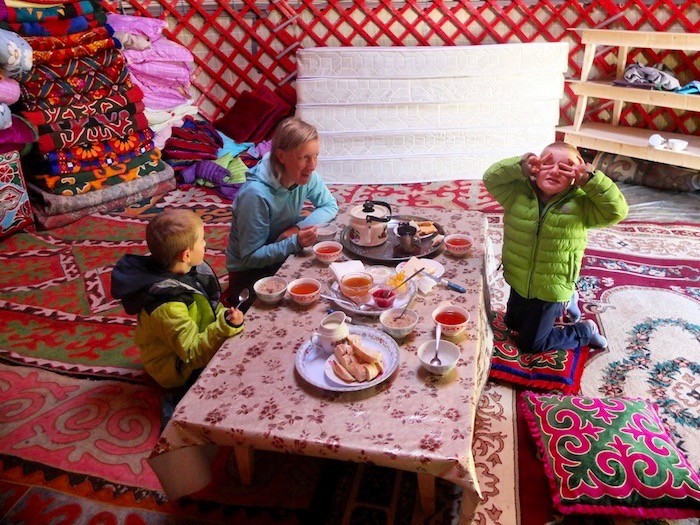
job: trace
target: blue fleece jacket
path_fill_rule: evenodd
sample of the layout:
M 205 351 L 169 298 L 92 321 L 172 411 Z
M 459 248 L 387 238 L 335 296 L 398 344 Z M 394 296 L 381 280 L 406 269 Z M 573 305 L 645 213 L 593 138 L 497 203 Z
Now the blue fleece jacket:
M 301 186 L 296 185 L 288 189 L 282 187 L 271 171 L 269 153 L 267 153 L 256 166 L 247 173 L 247 181 L 242 187 L 233 204 L 233 219 L 226 254 L 227 269 L 231 272 L 249 270 L 283 262 L 290 254 L 301 251 L 296 234 L 278 242 L 274 242 L 282 232 L 295 225 L 302 227 L 327 222 L 334 218 L 338 211 L 338 204 L 317 172 L 313 173 L 308 184 Z M 315 206 L 315 210 L 304 219 L 301 215 L 302 206 L 307 199 Z

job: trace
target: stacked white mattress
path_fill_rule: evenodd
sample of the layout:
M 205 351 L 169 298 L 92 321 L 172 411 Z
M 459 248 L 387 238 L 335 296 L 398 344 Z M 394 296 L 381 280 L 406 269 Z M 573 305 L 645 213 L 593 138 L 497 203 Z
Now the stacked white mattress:
M 462 179 L 480 179 L 492 162 L 529 151 L 538 152 L 554 140 L 567 65 L 568 46 L 565 42 L 451 47 L 312 48 L 298 51 L 297 115 L 318 127 L 321 137 L 321 157 L 318 168 L 325 181 L 336 183 L 402 183 Z

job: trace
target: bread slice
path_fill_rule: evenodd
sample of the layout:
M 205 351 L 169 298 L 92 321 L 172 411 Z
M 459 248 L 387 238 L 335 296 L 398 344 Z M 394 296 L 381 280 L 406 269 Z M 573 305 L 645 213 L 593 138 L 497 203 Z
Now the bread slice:
M 335 360 L 332 360 L 331 363 L 332 368 L 336 375 L 342 380 L 349 383 L 355 382 L 355 378 L 342 366 Z
M 352 334 L 347 337 L 348 342 L 339 344 L 335 346 L 334 351 L 335 359 L 331 362 L 333 369 L 338 377 L 347 382 L 351 382 L 355 381 L 362 382 L 369 381 L 377 377 L 384 371 L 382 353 L 367 349 L 362 344 L 361 337 L 355 334 Z
M 353 349 L 354 354 L 357 359 L 361 363 L 373 364 L 376 363 L 381 363 L 383 358 L 382 353 L 378 351 L 374 351 L 366 348 L 360 343 L 356 341 L 351 340 L 350 343 Z
M 430 235 L 438 231 L 436 227 L 432 221 L 417 221 L 418 227 L 418 232 L 420 236 Z

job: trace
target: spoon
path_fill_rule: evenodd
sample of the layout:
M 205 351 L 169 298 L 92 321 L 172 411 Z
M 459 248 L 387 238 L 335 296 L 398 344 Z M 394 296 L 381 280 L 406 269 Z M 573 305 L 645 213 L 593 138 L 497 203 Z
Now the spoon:
M 351 301 L 335 297 L 329 295 L 321 294 L 320 296 L 324 298 L 335 302 L 339 304 L 348 306 L 357 310 L 364 311 L 373 311 L 374 309 L 371 305 L 363 303 L 361 304 L 357 304 Z
M 431 365 L 439 366 L 442 364 L 440 359 L 438 356 L 438 351 L 440 342 L 441 332 L 441 325 L 437 323 L 436 330 L 436 344 L 434 357 L 430 361 Z
M 406 312 L 411 302 L 415 296 L 416 292 L 414 291 L 409 298 L 406 304 L 397 318 L 398 319 L 402 318 L 403 316 Z
M 240 293 L 238 298 L 239 300 L 238 305 L 237 303 L 236 309 L 240 309 L 241 305 L 249 298 L 250 294 L 249 290 L 245 287 Z

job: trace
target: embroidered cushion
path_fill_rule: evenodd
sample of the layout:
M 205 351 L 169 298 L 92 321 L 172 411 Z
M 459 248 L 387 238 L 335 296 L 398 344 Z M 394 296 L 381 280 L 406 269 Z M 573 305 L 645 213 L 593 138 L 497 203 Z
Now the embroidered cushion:
M 19 151 L 13 151 L 0 155 L 0 215 L 2 222 L 0 229 L 0 240 L 14 233 L 28 229 L 33 229 L 33 219 L 25 182 L 23 178 L 20 161 Z
M 641 518 L 683 518 L 700 516 L 700 478 L 669 434 L 653 404 L 641 399 L 607 398 L 600 399 L 583 397 L 525 392 L 520 399 L 530 432 L 537 445 L 549 483 L 555 509 L 562 514 L 592 514 L 626 516 Z
M 489 375 L 491 379 L 499 380 L 533 389 L 544 390 L 558 390 L 564 393 L 572 393 L 579 392 L 581 376 L 590 352 L 589 347 L 579 347 L 567 350 L 554 350 L 536 354 L 520 353 L 516 343 L 510 338 L 508 329 L 503 322 L 503 316 L 502 312 L 497 312 L 493 323 L 494 341 L 494 347 Z
M 611 153 L 601 153 L 597 154 L 593 162 L 594 166 L 613 180 L 661 189 L 692 192 L 700 189 L 700 171 L 666 164 L 652 162 Z

